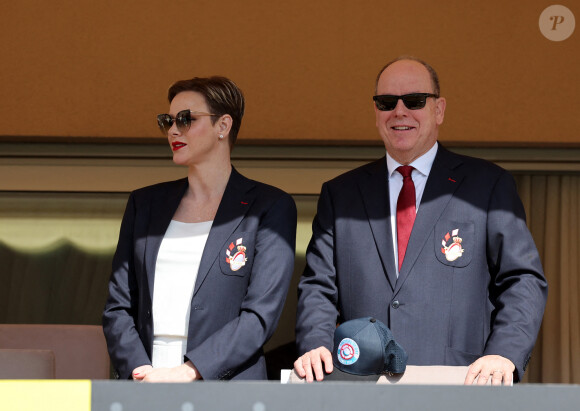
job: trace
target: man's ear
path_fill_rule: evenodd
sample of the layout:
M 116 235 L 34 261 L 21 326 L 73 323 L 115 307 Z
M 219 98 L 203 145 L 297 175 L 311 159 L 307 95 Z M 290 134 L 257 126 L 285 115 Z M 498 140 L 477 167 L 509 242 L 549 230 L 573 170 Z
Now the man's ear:
M 379 118 L 380 110 L 378 110 L 374 101 L 373 102 L 373 107 L 375 115 L 375 125 L 378 129 L 379 125 Z
M 437 125 L 441 125 L 443 123 L 445 110 L 446 106 L 446 101 L 444 97 L 438 97 L 436 101 L 435 113 L 436 115 L 436 121 Z

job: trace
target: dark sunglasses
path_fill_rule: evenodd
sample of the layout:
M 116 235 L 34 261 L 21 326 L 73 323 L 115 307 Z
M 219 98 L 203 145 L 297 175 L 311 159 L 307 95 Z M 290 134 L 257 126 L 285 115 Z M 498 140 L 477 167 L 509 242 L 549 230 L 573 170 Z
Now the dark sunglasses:
M 167 134 L 174 123 L 175 122 L 177 129 L 182 133 L 186 132 L 190 128 L 192 121 L 194 121 L 196 116 L 219 116 L 216 114 L 207 113 L 203 112 L 193 112 L 187 109 L 188 110 L 183 110 L 177 113 L 176 117 L 174 118 L 168 114 L 161 114 L 157 115 L 157 119 L 158 125 L 160 129 L 164 135 L 168 135 Z
M 403 101 L 405 107 L 411 110 L 416 110 L 424 108 L 426 104 L 426 98 L 431 97 L 438 98 L 438 95 L 429 93 L 410 93 L 412 94 L 399 95 L 376 95 L 372 97 L 378 110 L 383 111 L 391 111 L 395 109 L 399 99 Z

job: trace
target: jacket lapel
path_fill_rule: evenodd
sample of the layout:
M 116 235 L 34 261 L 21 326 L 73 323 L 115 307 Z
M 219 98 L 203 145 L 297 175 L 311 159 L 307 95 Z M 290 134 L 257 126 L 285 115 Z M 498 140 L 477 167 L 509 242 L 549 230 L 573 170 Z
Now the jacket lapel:
M 399 276 L 395 288 L 395 294 L 399 291 L 406 279 L 430 236 L 429 235 L 456 190 L 462 182 L 464 175 L 459 168 L 462 162 L 461 158 L 446 150 L 439 144 L 438 151 L 427 180 L 416 218 L 413 227 Z
M 200 264 L 193 295 L 195 296 L 216 260 L 223 252 L 225 259 L 226 242 L 241 222 L 255 199 L 255 193 L 250 190 L 256 185 L 250 180 L 244 177 L 240 174 L 232 167 L 232 171 L 205 245 Z
M 146 243 L 144 251 L 145 266 L 149 288 L 150 297 L 153 298 L 153 290 L 155 269 L 158 252 L 163 238 L 172 218 L 175 213 L 188 186 L 188 182 L 186 178 L 174 182 L 164 188 L 162 192 L 155 196 L 150 209 L 149 224 Z
M 385 156 L 370 165 L 368 169 L 369 174 L 359 181 L 359 187 L 368 219 L 374 239 L 382 264 L 392 290 L 397 280 L 396 275 L 390 218 L 389 194 L 387 170 Z

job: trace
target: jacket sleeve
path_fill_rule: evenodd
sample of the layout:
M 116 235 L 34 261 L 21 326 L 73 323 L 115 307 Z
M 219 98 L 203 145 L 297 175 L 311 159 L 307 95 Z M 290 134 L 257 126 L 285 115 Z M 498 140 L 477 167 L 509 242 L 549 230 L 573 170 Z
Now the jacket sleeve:
M 487 228 L 487 256 L 491 279 L 489 292 L 490 298 L 495 308 L 492 315 L 491 332 L 486 344 L 484 355 L 495 354 L 503 356 L 511 360 L 516 366 L 515 381 L 521 379 L 530 357 L 541 323 L 547 297 L 547 282 L 543 272 L 538 252 L 526 224 L 524 209 L 516 190 L 515 182 L 509 173 L 505 172 L 498 179 L 489 202 Z
M 228 379 L 238 370 L 261 353 L 262 347 L 274 332 L 281 314 L 293 273 L 297 214 L 295 203 L 291 196 L 284 194 L 274 201 L 261 217 L 256 236 L 254 260 L 246 293 L 241 305 L 239 316 L 226 324 L 185 355 L 196 367 L 205 380 Z
M 338 315 L 337 305 L 338 301 L 338 292 L 336 281 L 334 234 L 334 217 L 332 200 L 328 186 L 326 182 L 322 188 L 318 204 L 317 212 L 312 225 L 313 234 L 306 253 L 306 267 L 298 286 L 298 297 L 296 327 L 296 340 L 299 355 L 324 345 L 330 352 L 333 348 L 333 337 L 336 326 Z
M 113 269 L 109 284 L 109 294 L 102 317 L 104 333 L 107 341 L 108 350 L 118 379 L 129 379 L 133 370 L 138 366 L 152 364 L 137 330 L 138 302 L 138 282 L 136 278 L 134 260 L 134 226 L 136 211 L 135 195 L 132 193 L 128 201 L 121 226 L 118 244 L 113 260 Z

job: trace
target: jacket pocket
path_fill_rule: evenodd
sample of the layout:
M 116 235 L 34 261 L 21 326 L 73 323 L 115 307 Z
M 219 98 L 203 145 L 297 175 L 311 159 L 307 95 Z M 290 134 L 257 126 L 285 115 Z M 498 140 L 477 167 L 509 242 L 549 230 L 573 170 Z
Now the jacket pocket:
M 225 244 L 224 249 L 220 252 L 219 261 L 222 273 L 226 275 L 239 276 L 244 276 L 250 273 L 253 263 L 253 259 L 255 251 L 255 246 L 254 241 L 255 237 L 255 233 L 247 232 L 237 232 L 232 235 Z
M 434 250 L 437 259 L 443 264 L 454 267 L 467 267 L 471 261 L 475 244 L 475 227 L 473 222 L 460 222 L 448 220 L 441 220 L 436 223 L 434 230 Z

